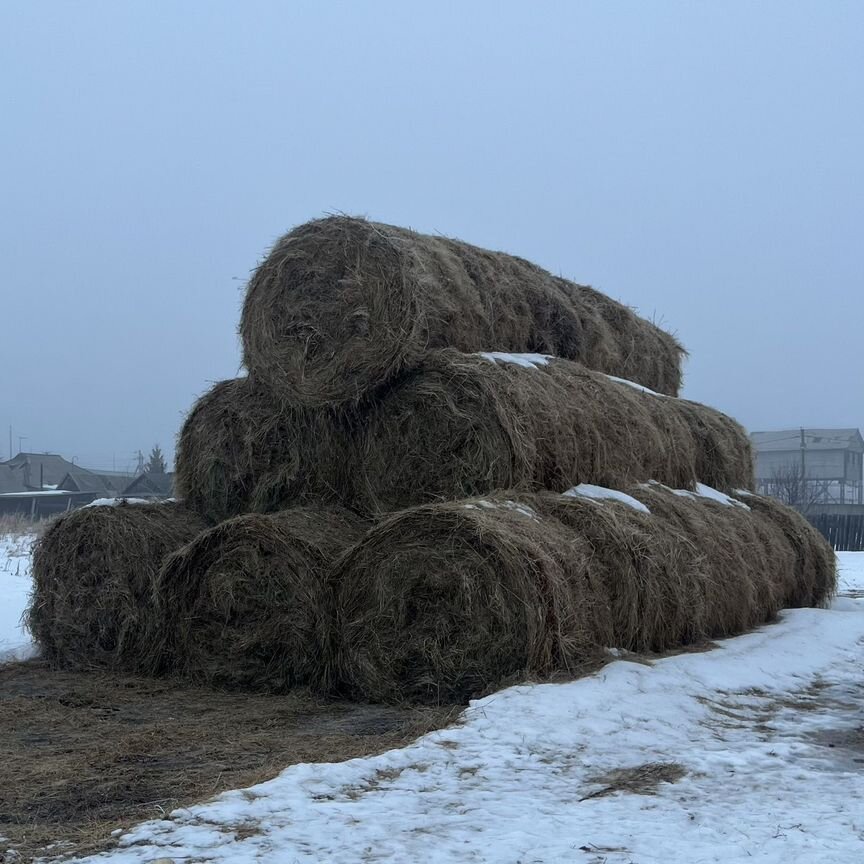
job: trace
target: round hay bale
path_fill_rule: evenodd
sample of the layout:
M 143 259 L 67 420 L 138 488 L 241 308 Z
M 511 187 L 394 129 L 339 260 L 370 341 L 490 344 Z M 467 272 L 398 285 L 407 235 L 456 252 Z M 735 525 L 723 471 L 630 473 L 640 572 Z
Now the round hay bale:
M 526 502 L 497 497 L 413 508 L 387 517 L 344 555 L 333 573 L 337 596 L 336 664 L 341 685 L 358 698 L 379 701 L 461 702 L 522 676 L 547 675 L 559 670 L 573 671 L 597 656 L 607 630 L 607 611 L 601 588 L 591 584 L 586 545 L 556 520 L 540 517 Z
M 609 606 L 611 634 L 608 646 L 635 652 L 662 652 L 672 647 L 695 642 L 714 635 L 708 607 L 710 600 L 705 584 L 710 578 L 705 557 L 691 537 L 677 526 L 614 500 L 596 500 L 574 496 L 543 493 L 535 499 L 535 505 L 546 515 L 553 516 L 579 537 L 589 550 L 588 560 L 592 581 L 603 585 Z
M 328 577 L 334 559 L 362 536 L 365 526 L 358 518 L 342 509 L 299 508 L 268 515 L 256 514 L 240 515 L 204 532 L 166 559 L 157 581 L 156 598 L 165 622 L 161 653 L 163 670 L 221 687 L 279 691 L 298 685 L 322 682 L 326 677 L 325 640 L 333 613 L 333 599 Z
M 783 595 L 783 606 L 788 607 L 816 607 L 825 606 L 837 591 L 837 558 L 831 546 L 823 536 L 801 513 L 773 498 L 742 490 L 737 493 L 741 500 L 765 522 L 781 532 L 792 550 L 794 561 Z
M 175 482 L 178 497 L 213 524 L 245 512 L 272 512 L 292 506 L 315 502 L 349 503 L 352 497 L 349 441 L 350 412 L 309 411 L 275 400 L 269 390 L 247 377 L 219 382 L 195 403 L 185 421 L 178 439 Z
M 652 515 L 664 529 L 680 531 L 698 550 L 702 559 L 698 586 L 700 594 L 691 612 L 698 620 L 698 627 L 704 637 L 724 637 L 741 633 L 772 620 L 783 606 L 784 589 L 791 578 L 792 565 L 791 550 L 782 535 L 764 524 L 743 506 L 720 503 L 700 495 L 670 489 L 655 483 L 630 488 L 626 491 L 649 508 Z
M 557 277 L 520 258 L 363 219 L 337 216 L 305 223 L 285 235 L 275 245 L 250 281 L 240 324 L 245 364 L 253 374 L 296 403 L 319 406 L 353 400 L 414 364 L 429 350 L 451 347 L 466 352 L 488 350 L 547 353 L 582 362 L 589 367 L 639 382 L 659 392 L 676 395 L 680 386 L 683 349 L 675 339 L 628 308 L 593 290 Z
M 402 376 L 368 408 L 362 431 L 362 467 L 357 480 L 358 501 L 373 513 L 486 493 L 493 489 L 563 490 L 583 482 L 618 488 L 652 478 L 677 488 L 693 488 L 698 480 L 725 489 L 752 487 L 753 471 L 748 435 L 736 422 L 703 405 L 641 391 L 570 361 L 531 355 L 466 354 L 443 350 L 427 357 L 420 366 Z
M 610 647 L 642 652 L 661 652 L 708 639 L 736 635 L 773 619 L 800 583 L 793 550 L 781 529 L 754 509 L 652 484 L 627 488 L 628 502 L 566 494 L 501 492 L 478 498 L 419 507 L 389 516 L 343 556 L 335 571 L 339 624 L 336 665 L 342 685 L 359 697 L 375 700 L 463 701 L 523 677 L 570 672 Z
M 123 671 L 148 671 L 152 662 L 151 652 L 162 625 L 152 603 L 152 586 L 164 556 L 192 540 L 205 526 L 200 517 L 176 503 L 163 503 L 84 507 L 57 518 L 35 544 L 32 569 L 33 593 L 26 615 L 27 626 L 45 656 L 55 666 L 65 668 L 103 667 Z

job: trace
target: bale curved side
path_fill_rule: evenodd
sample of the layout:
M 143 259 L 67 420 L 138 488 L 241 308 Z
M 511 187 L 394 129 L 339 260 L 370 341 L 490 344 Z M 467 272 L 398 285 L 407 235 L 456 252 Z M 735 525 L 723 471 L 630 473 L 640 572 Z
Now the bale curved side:
M 753 469 L 748 435 L 735 421 L 704 405 L 644 392 L 570 361 L 511 355 L 510 360 L 490 360 L 491 356 L 441 351 L 425 359 L 420 366 L 400 378 L 368 408 L 362 431 L 362 469 L 357 476 L 357 493 L 370 511 L 384 511 L 441 500 L 453 500 L 502 488 L 563 490 L 583 482 L 617 488 L 652 478 L 677 488 L 693 488 L 697 481 L 726 490 L 753 486 Z
M 767 523 L 773 526 L 783 534 L 794 554 L 793 579 L 787 584 L 782 603 L 787 607 L 817 607 L 826 605 L 837 591 L 837 559 L 832 547 L 818 530 L 797 511 L 768 496 L 759 495 L 743 490 L 739 494 L 740 499 Z
M 700 587 L 701 597 L 693 613 L 701 619 L 700 628 L 705 636 L 720 637 L 741 633 L 774 619 L 782 607 L 786 586 L 793 577 L 791 549 L 783 536 L 743 507 L 720 503 L 701 496 L 682 495 L 659 484 L 647 484 L 627 489 L 628 493 L 647 506 L 658 523 L 682 533 L 698 549 L 703 559 Z
M 335 637 L 338 677 L 343 687 L 356 697 L 378 701 L 461 702 L 522 676 L 547 675 L 557 670 L 574 670 L 597 656 L 607 615 L 601 589 L 591 584 L 586 550 L 580 539 L 553 519 L 540 518 L 527 506 L 517 505 L 503 497 L 421 507 L 395 514 L 374 528 L 340 560 L 333 575 L 337 593 L 338 627 Z
M 270 512 L 315 501 L 345 503 L 351 501 L 351 471 L 347 455 L 354 451 L 344 445 L 349 436 L 350 414 L 308 411 L 276 401 L 269 391 L 247 377 L 219 382 L 195 403 L 185 421 L 178 438 L 175 481 L 178 497 L 213 524 L 248 511 Z
M 252 514 L 238 516 L 204 532 L 166 559 L 157 579 L 155 591 L 157 606 L 164 622 L 163 639 L 159 649 L 161 670 L 222 687 L 283 691 L 293 686 L 321 682 L 327 677 L 325 641 L 334 611 L 332 592 L 327 578 L 334 559 L 362 536 L 365 526 L 357 517 L 339 508 L 296 508 L 270 515 Z
M 125 671 L 145 671 L 150 668 L 152 648 L 162 626 L 152 603 L 152 585 L 164 557 L 193 539 L 205 526 L 203 520 L 184 507 L 170 503 L 84 507 L 59 517 L 36 543 L 33 558 L 33 595 L 26 614 L 27 627 L 51 664 L 62 668 L 101 667 Z
M 465 351 L 493 350 L 549 353 L 579 361 L 592 368 L 637 381 L 660 392 L 676 395 L 680 387 L 683 349 L 672 336 L 601 293 L 557 277 L 520 258 L 363 219 L 338 216 L 305 223 L 285 235 L 276 244 L 250 280 L 240 324 L 245 364 L 255 375 L 296 403 L 318 406 L 353 400 L 416 363 L 427 350 L 450 347 Z

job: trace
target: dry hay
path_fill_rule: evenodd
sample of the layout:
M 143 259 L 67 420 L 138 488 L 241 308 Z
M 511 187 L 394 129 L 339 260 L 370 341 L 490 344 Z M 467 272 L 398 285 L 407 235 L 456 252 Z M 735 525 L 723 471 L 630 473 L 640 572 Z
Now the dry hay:
M 414 508 L 389 516 L 343 557 L 334 572 L 339 613 L 338 680 L 348 692 L 379 701 L 463 701 L 519 679 L 571 672 L 602 657 L 604 648 L 615 647 L 640 652 L 660 652 L 709 639 L 738 634 L 773 619 L 795 593 L 802 571 L 795 568 L 795 551 L 785 532 L 759 512 L 694 496 L 683 496 L 656 484 L 629 488 L 628 493 L 648 506 L 650 514 L 616 501 L 513 492 Z
M 693 488 L 697 481 L 725 490 L 753 487 L 753 465 L 749 437 L 734 420 L 695 402 L 646 393 L 570 361 L 554 359 L 536 365 L 490 360 L 482 355 L 445 351 L 428 356 L 420 367 L 405 374 L 369 408 L 363 428 L 362 465 L 357 481 L 358 506 L 380 511 L 483 494 L 493 489 L 563 490 L 583 482 L 617 488 L 651 478 L 677 488 Z
M 674 337 L 599 292 L 555 276 L 522 259 L 448 239 L 355 218 L 336 216 L 302 224 L 281 238 L 251 278 L 240 324 L 245 363 L 252 373 L 295 402 L 314 406 L 353 400 L 419 361 L 427 351 L 450 347 L 466 352 L 488 350 L 547 353 L 578 361 L 606 373 L 636 381 L 660 392 L 676 395 L 680 389 L 683 349 Z
M 52 670 L 42 661 L 0 665 L 0 861 L 19 863 L 78 859 L 117 847 L 116 831 L 204 801 L 226 790 L 241 789 L 269 780 L 293 764 L 335 762 L 366 756 L 399 747 L 456 719 L 452 709 L 373 706 L 317 698 L 303 689 L 280 695 L 221 692 L 175 680 Z M 226 830 L 240 837 L 255 830 L 252 824 L 226 826 Z
M 269 515 L 253 514 L 238 516 L 200 534 L 193 541 L 166 559 L 156 584 L 158 614 L 163 622 L 164 640 L 160 649 L 162 670 L 220 687 L 281 691 L 303 684 L 320 683 L 326 672 L 322 648 L 333 613 L 333 600 L 328 578 L 333 561 L 350 545 L 360 539 L 365 527 L 360 520 L 343 509 L 298 508 Z
M 160 625 L 152 607 L 152 585 L 164 556 L 189 542 L 205 525 L 199 517 L 178 504 L 164 503 L 85 507 L 59 517 L 34 546 L 32 573 L 34 590 L 26 616 L 27 625 L 47 660 L 61 668 L 101 667 L 135 672 L 146 668 Z
M 338 616 L 336 665 L 340 682 L 353 696 L 374 701 L 460 702 L 525 674 L 547 675 L 561 669 L 574 672 L 597 655 L 597 630 L 602 629 L 605 606 L 599 586 L 590 583 L 589 551 L 579 536 L 554 520 L 538 520 L 529 509 L 499 497 L 425 506 L 397 513 L 381 522 L 344 556 L 335 571 Z
M 835 595 L 837 587 L 837 558 L 831 546 L 821 533 L 798 511 L 768 496 L 758 495 L 743 490 L 737 494 L 743 502 L 766 523 L 781 531 L 790 545 L 794 555 L 793 577 L 788 584 L 783 600 L 783 607 L 816 607 L 824 605 Z
M 175 481 L 178 497 L 213 524 L 245 512 L 271 512 L 292 506 L 316 502 L 343 502 L 351 498 L 349 465 L 344 456 L 345 444 L 350 438 L 350 412 L 309 411 L 274 400 L 269 391 L 246 377 L 219 382 L 193 406 L 183 426 L 178 440 Z

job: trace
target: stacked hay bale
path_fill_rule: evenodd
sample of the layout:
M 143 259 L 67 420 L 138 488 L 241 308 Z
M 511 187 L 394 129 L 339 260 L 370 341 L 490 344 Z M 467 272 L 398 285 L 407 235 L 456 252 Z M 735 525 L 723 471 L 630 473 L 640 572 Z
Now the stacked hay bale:
M 603 658 L 608 647 L 653 653 L 706 639 L 734 635 L 772 619 L 782 607 L 813 604 L 816 584 L 819 603 L 833 590 L 833 554 L 824 544 L 797 564 L 782 521 L 788 517 L 813 538 L 818 536 L 801 516 L 786 513 L 778 520 L 776 504 L 762 510 L 762 499 L 752 494 L 742 501 L 716 494 L 710 497 L 654 484 L 642 484 L 618 493 L 593 486 L 567 494 L 508 492 L 408 509 L 385 518 L 340 560 L 336 573 L 339 642 L 338 675 L 348 694 L 388 701 L 463 701 L 514 680 L 575 671 Z
M 459 701 L 517 679 L 590 668 L 611 647 L 650 652 L 742 631 L 771 619 L 784 606 L 822 603 L 833 589 L 833 557 L 817 533 L 796 513 L 752 494 L 754 472 L 747 434 L 736 422 L 711 408 L 678 398 L 684 352 L 677 339 L 595 290 L 551 275 L 523 259 L 360 219 L 333 217 L 304 224 L 280 239 L 250 280 L 240 325 L 248 376 L 219 383 L 193 406 L 178 439 L 176 481 L 185 526 L 167 539 L 158 530 L 128 547 L 145 564 L 133 575 L 113 550 L 70 532 L 44 544 L 34 563 L 37 584 L 30 624 L 57 663 L 73 654 L 56 634 L 57 580 L 89 586 L 71 601 L 105 608 L 80 630 L 76 651 L 92 663 L 188 677 L 218 686 L 278 690 L 308 685 L 364 699 Z M 107 531 L 130 507 L 97 517 Z M 94 549 L 102 555 L 108 571 L 90 565 Z M 101 632 L 113 613 L 119 636 Z
M 36 543 L 33 555 L 33 597 L 26 613 L 27 625 L 49 663 L 66 668 L 102 667 L 121 672 L 137 672 L 153 667 L 153 647 L 161 636 L 162 620 L 154 605 L 154 587 L 163 558 L 194 539 L 206 526 L 202 518 L 184 506 L 169 502 L 134 504 L 122 502 L 115 506 L 87 506 L 59 517 Z

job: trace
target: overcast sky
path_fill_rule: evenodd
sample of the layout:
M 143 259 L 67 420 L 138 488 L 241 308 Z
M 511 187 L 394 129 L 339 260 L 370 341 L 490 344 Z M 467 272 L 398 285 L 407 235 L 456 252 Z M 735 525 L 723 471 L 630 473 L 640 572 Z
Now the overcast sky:
M 159 443 L 170 453 L 185 410 L 211 383 L 239 372 L 237 325 L 245 280 L 273 239 L 296 224 L 335 210 L 359 214 L 515 253 L 618 298 L 673 330 L 690 349 L 684 394 L 729 412 L 751 429 L 804 425 L 864 425 L 864 4 L 857 2 L 499 2 L 127 2 L 10 2 L 0 4 L 0 249 L 0 454 L 5 459 L 11 423 L 16 449 L 59 452 L 90 467 L 126 467 L 135 451 Z

